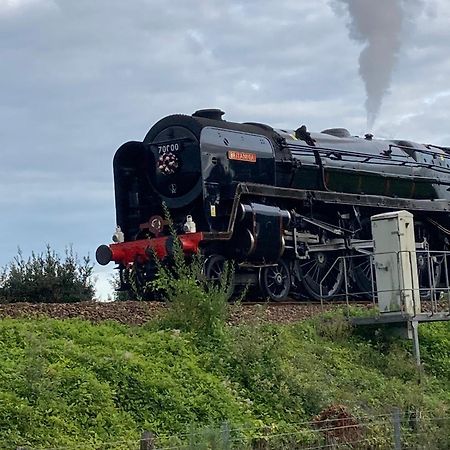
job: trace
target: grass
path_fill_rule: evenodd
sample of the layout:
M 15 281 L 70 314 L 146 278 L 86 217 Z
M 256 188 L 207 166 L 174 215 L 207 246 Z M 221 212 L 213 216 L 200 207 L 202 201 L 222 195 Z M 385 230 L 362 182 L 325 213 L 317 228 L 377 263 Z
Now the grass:
M 393 407 L 399 407 L 404 411 L 424 410 L 435 416 L 448 415 L 450 404 L 449 379 L 450 323 L 421 326 L 422 353 L 426 374 L 419 386 L 409 344 L 402 341 L 387 341 L 379 336 L 370 340 L 353 332 L 338 312 L 292 325 L 255 324 L 225 327 L 220 340 L 197 339 L 196 333 L 167 328 L 164 322 L 154 322 L 142 327 L 132 327 L 110 322 L 95 325 L 82 320 L 24 319 L 4 319 L 0 321 L 0 447 L 12 448 L 16 446 L 51 447 L 82 445 L 86 448 L 97 448 L 103 442 L 137 442 L 142 430 L 150 430 L 158 435 L 161 442 L 169 442 L 170 435 L 188 433 L 192 426 L 210 430 L 226 421 L 231 428 L 245 429 L 247 438 L 268 429 L 284 434 L 297 429 L 299 423 L 311 420 L 330 405 L 342 404 L 357 417 L 390 413 Z M 113 448 L 130 448 L 125 443 Z

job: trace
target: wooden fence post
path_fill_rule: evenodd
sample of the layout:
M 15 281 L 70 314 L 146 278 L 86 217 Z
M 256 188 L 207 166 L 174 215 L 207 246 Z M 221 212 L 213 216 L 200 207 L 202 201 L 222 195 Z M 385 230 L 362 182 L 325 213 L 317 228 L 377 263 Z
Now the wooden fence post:
M 148 431 L 144 431 L 142 434 L 140 442 L 140 450 L 153 450 L 155 449 L 154 434 Z
M 393 415 L 392 419 L 393 419 L 394 442 L 394 449 L 397 450 L 401 450 L 402 448 L 401 435 L 401 413 L 399 408 L 394 408 Z

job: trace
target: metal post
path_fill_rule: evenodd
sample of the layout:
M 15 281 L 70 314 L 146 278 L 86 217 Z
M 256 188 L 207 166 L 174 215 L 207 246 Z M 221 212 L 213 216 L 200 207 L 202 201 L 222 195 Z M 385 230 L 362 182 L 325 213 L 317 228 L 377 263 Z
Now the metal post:
M 346 256 L 342 256 L 343 260 L 344 270 L 344 274 L 345 290 L 345 294 L 347 309 L 347 314 L 349 314 L 349 306 L 350 308 L 349 302 L 348 283 L 347 275 L 347 271 Z
M 429 250 L 427 250 L 426 256 L 427 260 L 428 278 L 430 289 L 430 299 L 431 305 L 432 315 L 436 313 L 436 307 L 435 302 L 433 284 L 434 276 L 433 263 L 432 265 L 431 255 Z
M 413 312 L 412 316 L 417 316 L 417 311 L 421 313 L 421 304 L 420 300 L 421 296 L 421 290 L 419 280 L 419 278 L 414 277 L 414 272 L 418 270 L 417 267 L 417 254 L 414 250 L 413 252 L 409 252 L 409 263 L 411 282 L 411 295 L 413 308 Z
M 403 315 L 405 312 L 405 288 L 404 290 L 405 285 L 403 269 L 403 262 L 401 258 L 403 253 L 402 251 L 398 251 L 396 252 L 397 262 L 396 266 L 397 270 L 397 276 L 398 280 L 401 280 L 399 285 L 398 288 L 399 288 L 397 292 L 400 299 L 400 310 Z
M 393 416 L 392 417 L 393 421 L 394 441 L 394 449 L 396 450 L 400 450 L 402 449 L 401 436 L 401 417 L 400 410 L 399 408 L 395 408 L 393 412 Z
M 448 255 L 448 252 L 444 252 L 444 270 L 446 282 L 445 286 L 447 291 L 447 296 L 448 312 L 450 315 L 450 288 L 448 272 L 448 263 L 447 259 Z
M 421 366 L 420 346 L 419 342 L 418 329 L 418 324 L 419 324 L 417 320 L 411 320 L 411 325 L 413 333 L 413 343 L 414 355 L 416 360 L 416 364 L 419 369 Z
M 416 301 L 414 293 L 415 287 L 416 287 L 414 282 L 413 271 L 413 265 L 412 252 L 410 251 L 408 252 L 409 266 L 409 275 L 411 278 L 412 283 L 411 284 L 411 296 L 413 307 L 414 314 L 413 314 L 415 317 L 416 305 Z M 420 296 L 420 288 L 418 285 L 417 287 L 419 291 L 419 298 Z M 415 258 L 416 260 L 417 256 L 415 253 Z
M 429 249 L 428 251 L 430 254 L 430 263 L 432 275 L 431 278 L 432 282 L 431 287 L 432 285 L 432 294 L 431 298 L 435 308 L 435 311 L 438 312 L 438 303 L 436 295 L 438 286 L 435 283 L 436 280 L 435 275 L 435 268 L 433 263 L 434 263 L 436 257 L 434 253 L 430 253 Z
M 375 283 L 374 264 L 374 260 L 375 254 L 373 253 L 370 255 L 369 256 L 370 270 L 371 274 L 371 278 L 372 298 L 374 308 L 376 306 L 375 291 Z
M 324 308 L 323 291 L 322 282 L 323 284 L 323 278 L 320 282 L 319 286 L 320 292 L 320 297 L 321 309 L 323 312 Z

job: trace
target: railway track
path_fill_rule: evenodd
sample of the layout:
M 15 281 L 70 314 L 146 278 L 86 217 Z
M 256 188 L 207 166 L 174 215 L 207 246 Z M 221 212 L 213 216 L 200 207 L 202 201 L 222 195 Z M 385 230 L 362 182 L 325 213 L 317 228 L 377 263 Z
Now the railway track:
M 40 303 L 36 304 L 24 303 L 0 304 L 0 318 L 33 318 L 46 317 L 58 319 L 79 319 L 88 320 L 95 323 L 111 320 L 130 325 L 141 325 L 155 318 L 165 307 L 164 303 L 156 302 L 127 301 L 106 303 L 96 302 L 64 303 L 59 304 L 53 303 Z M 290 323 L 302 320 L 324 312 L 339 308 L 347 303 L 341 302 L 322 304 L 320 302 L 296 301 L 291 300 L 277 303 L 273 302 L 257 301 L 230 304 L 229 310 L 230 314 L 229 323 L 253 322 L 257 320 L 279 323 Z M 369 308 L 372 302 L 355 302 L 352 306 L 358 306 L 362 308 Z
M 280 302 L 268 302 L 264 300 L 258 301 L 246 301 L 241 303 L 242 306 L 249 306 L 249 307 L 257 305 L 269 305 L 274 307 L 297 306 L 295 305 L 306 306 L 344 306 L 348 304 L 351 306 L 365 306 L 374 304 L 372 300 L 349 300 L 349 302 L 344 301 L 340 300 L 334 301 L 325 301 L 321 302 L 316 300 L 303 300 L 299 301 L 293 300 L 288 300 Z

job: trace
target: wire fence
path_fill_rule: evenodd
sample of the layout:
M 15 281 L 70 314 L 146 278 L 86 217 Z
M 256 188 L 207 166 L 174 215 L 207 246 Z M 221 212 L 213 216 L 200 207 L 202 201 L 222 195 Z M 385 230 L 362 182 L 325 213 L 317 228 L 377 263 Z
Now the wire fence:
M 226 421 L 219 427 L 193 428 L 187 433 L 172 435 L 167 435 L 144 431 L 139 440 L 86 443 L 72 446 L 46 448 L 40 447 L 16 447 L 16 450 L 104 450 L 108 449 L 127 450 L 269 450 L 317 450 L 321 449 L 342 450 L 352 449 L 357 450 L 430 450 L 446 450 L 450 448 L 450 415 L 436 416 L 417 410 L 403 412 L 398 409 L 389 414 L 366 417 L 356 417 L 342 409 L 333 411 L 338 417 L 326 418 L 319 416 L 312 421 L 297 424 L 286 431 L 280 431 L 271 426 L 256 428 L 252 426 L 232 427 Z
M 450 316 L 450 251 L 413 250 L 415 251 L 404 251 L 342 255 L 335 258 L 317 280 L 319 288 L 319 298 L 323 304 L 337 300 L 343 300 L 350 306 L 353 301 L 360 299 L 371 299 L 374 306 L 387 305 L 402 314 L 413 316 L 423 313 L 430 315 Z M 376 274 L 377 270 L 383 273 L 389 274 L 388 279 L 397 281 L 390 283 L 389 287 L 379 285 Z M 328 296 L 328 289 L 341 277 L 343 286 L 339 292 L 333 292 L 333 296 Z

